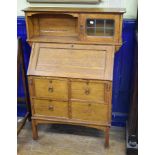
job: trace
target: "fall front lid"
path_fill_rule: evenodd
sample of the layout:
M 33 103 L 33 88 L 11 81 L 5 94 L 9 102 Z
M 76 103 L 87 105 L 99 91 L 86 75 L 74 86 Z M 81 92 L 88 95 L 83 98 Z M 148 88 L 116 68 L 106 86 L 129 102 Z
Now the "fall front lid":
M 91 45 L 65 44 L 59 44 L 37 43 L 33 43 L 32 48 L 29 66 L 28 71 L 28 75 L 43 76 L 64 77 L 72 78 L 89 79 L 108 80 L 112 80 L 113 65 L 114 57 L 114 47 L 112 46 L 104 46 L 100 45 L 96 46 Z

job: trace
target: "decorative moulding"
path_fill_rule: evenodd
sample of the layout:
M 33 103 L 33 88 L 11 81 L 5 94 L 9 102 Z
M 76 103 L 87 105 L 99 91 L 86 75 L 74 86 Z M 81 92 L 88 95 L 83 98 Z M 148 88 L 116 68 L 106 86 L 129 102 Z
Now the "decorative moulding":
M 86 3 L 91 4 L 92 3 L 93 4 L 98 3 L 102 0 L 27 0 L 28 2 L 33 3 Z

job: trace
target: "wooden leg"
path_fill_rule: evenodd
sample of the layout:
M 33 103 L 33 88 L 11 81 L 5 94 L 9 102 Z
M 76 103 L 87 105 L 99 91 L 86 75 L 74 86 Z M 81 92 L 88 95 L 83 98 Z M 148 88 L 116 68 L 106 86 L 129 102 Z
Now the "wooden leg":
M 105 146 L 106 148 L 109 147 L 109 127 L 106 127 L 105 136 Z
M 34 119 L 33 121 L 32 119 L 32 136 L 34 140 L 37 140 L 38 136 L 37 126 Z

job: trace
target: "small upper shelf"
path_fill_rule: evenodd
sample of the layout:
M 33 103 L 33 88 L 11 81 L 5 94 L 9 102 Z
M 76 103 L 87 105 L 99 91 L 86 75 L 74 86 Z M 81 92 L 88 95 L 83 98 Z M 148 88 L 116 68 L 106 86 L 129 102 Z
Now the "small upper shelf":
M 24 10 L 26 15 L 27 35 L 27 39 L 30 43 L 35 42 L 61 42 L 66 43 L 81 43 L 86 44 L 91 42 L 97 44 L 106 44 L 121 45 L 122 17 L 123 12 L 124 14 L 124 9 L 111 9 L 81 8 L 41 8 L 28 8 Z

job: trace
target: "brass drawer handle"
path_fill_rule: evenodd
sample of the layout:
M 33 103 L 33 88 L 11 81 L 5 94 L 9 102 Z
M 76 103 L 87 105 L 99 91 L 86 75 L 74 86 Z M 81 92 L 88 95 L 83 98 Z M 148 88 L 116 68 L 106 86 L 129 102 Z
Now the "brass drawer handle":
M 49 80 L 49 83 L 52 83 L 52 80 Z
M 54 110 L 54 107 L 51 105 L 47 108 L 52 111 Z
M 89 103 L 88 105 L 90 108 L 91 104 L 91 103 Z
M 54 91 L 53 88 L 54 87 L 49 87 L 48 90 L 48 92 L 52 93 Z
M 89 89 L 85 89 L 85 94 L 88 95 L 90 94 L 90 90 Z

